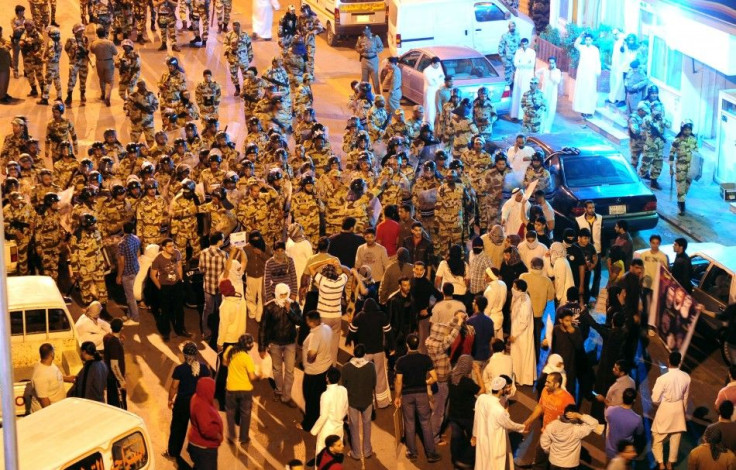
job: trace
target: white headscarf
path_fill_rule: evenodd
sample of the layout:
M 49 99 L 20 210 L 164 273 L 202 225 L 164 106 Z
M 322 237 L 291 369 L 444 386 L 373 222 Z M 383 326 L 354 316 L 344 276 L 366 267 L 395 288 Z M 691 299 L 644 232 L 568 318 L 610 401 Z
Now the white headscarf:
M 284 283 L 280 283 L 276 285 L 274 293 L 275 293 L 275 301 L 278 306 L 283 308 L 287 307 L 290 294 L 290 289 L 288 285 Z M 286 294 L 285 298 L 282 294 Z
M 562 357 L 558 354 L 550 354 L 547 359 L 547 361 L 542 371 L 545 374 L 549 374 L 555 372 L 560 373 L 562 377 L 562 381 L 561 388 L 566 389 L 566 373 L 564 367 L 564 362 Z M 563 366 L 559 366 L 560 363 L 563 363 Z
M 562 258 L 566 256 L 566 250 L 564 245 L 560 242 L 553 242 L 549 249 L 550 255 L 550 260 L 553 267 L 558 258 Z

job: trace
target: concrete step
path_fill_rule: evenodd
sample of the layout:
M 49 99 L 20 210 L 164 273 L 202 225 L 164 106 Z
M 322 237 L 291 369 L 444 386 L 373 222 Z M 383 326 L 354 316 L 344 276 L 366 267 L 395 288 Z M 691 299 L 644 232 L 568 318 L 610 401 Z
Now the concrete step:
M 596 108 L 596 116 L 606 120 L 610 122 L 620 129 L 625 131 L 628 127 L 628 117 L 625 112 L 626 108 L 618 108 L 611 104 L 607 103 L 605 106 Z
M 612 142 L 617 145 L 620 145 L 628 143 L 629 137 L 628 132 L 619 128 L 617 125 L 607 119 L 599 117 L 598 112 L 594 116 L 586 120 L 588 127 L 592 130 L 598 133 Z

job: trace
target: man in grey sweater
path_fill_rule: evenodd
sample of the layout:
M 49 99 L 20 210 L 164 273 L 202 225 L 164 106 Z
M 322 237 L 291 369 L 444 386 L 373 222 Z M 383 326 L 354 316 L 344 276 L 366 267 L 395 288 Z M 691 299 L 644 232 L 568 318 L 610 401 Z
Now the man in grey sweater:
M 343 385 L 348 391 L 348 421 L 350 432 L 350 440 L 351 450 L 348 455 L 355 460 L 361 460 L 361 448 L 362 450 L 362 457 L 366 459 L 372 456 L 371 437 L 371 417 L 373 409 L 373 392 L 376 382 L 376 371 L 373 363 L 365 359 L 365 346 L 359 343 L 354 349 L 354 357 L 342 368 L 342 377 Z M 361 422 L 363 429 L 363 440 L 361 446 L 360 431 Z
M 103 27 L 98 27 L 96 31 L 98 38 L 91 43 L 90 50 L 95 56 L 95 63 L 101 91 L 101 98 L 108 108 L 110 106 L 110 97 L 112 89 L 114 77 L 114 59 L 118 52 L 113 42 L 107 38 L 107 30 Z

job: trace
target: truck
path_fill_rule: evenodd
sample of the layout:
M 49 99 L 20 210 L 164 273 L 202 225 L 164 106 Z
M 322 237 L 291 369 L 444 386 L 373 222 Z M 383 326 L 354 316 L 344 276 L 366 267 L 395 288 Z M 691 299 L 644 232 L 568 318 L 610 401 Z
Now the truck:
M 498 46 L 501 36 L 508 31 L 508 22 L 515 21 L 517 30 L 522 38 L 532 39 L 534 32 L 534 25 L 530 18 L 509 7 L 501 0 L 388 0 L 388 25 L 387 42 L 391 55 L 396 56 L 403 54 L 410 49 L 428 46 L 461 46 L 470 47 L 487 56 L 498 54 Z
M 339 41 L 359 36 L 367 25 L 369 26 L 374 34 L 381 36 L 385 35 L 387 28 L 387 1 L 363 0 L 302 0 L 303 4 L 309 5 L 325 28 L 326 40 L 329 46 L 335 46 Z

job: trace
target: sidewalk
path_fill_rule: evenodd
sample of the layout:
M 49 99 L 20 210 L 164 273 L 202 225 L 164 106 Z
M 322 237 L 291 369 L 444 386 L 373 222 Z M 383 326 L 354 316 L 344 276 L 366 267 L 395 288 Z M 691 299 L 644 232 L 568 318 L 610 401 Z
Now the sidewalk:
M 701 146 L 700 152 L 704 159 L 704 167 L 703 176 L 700 181 L 692 183 L 686 199 L 686 214 L 682 216 L 678 215 L 676 187 L 670 189 L 668 160 L 670 139 L 664 155 L 664 163 L 660 183 L 663 189 L 653 191 L 657 198 L 659 215 L 662 219 L 678 228 L 694 241 L 701 242 L 714 242 L 730 245 L 734 244 L 733 233 L 736 233 L 736 213 L 730 212 L 729 204 L 720 197 L 720 186 L 713 181 L 715 165 L 715 152 L 706 146 Z M 587 128 L 594 132 L 579 115 L 571 109 L 571 102 L 568 96 L 559 96 L 557 114 L 553 127 L 553 132 L 577 131 Z M 628 160 L 630 154 L 627 142 L 620 145 L 611 142 Z M 605 94 L 598 94 L 601 104 L 605 98 Z

